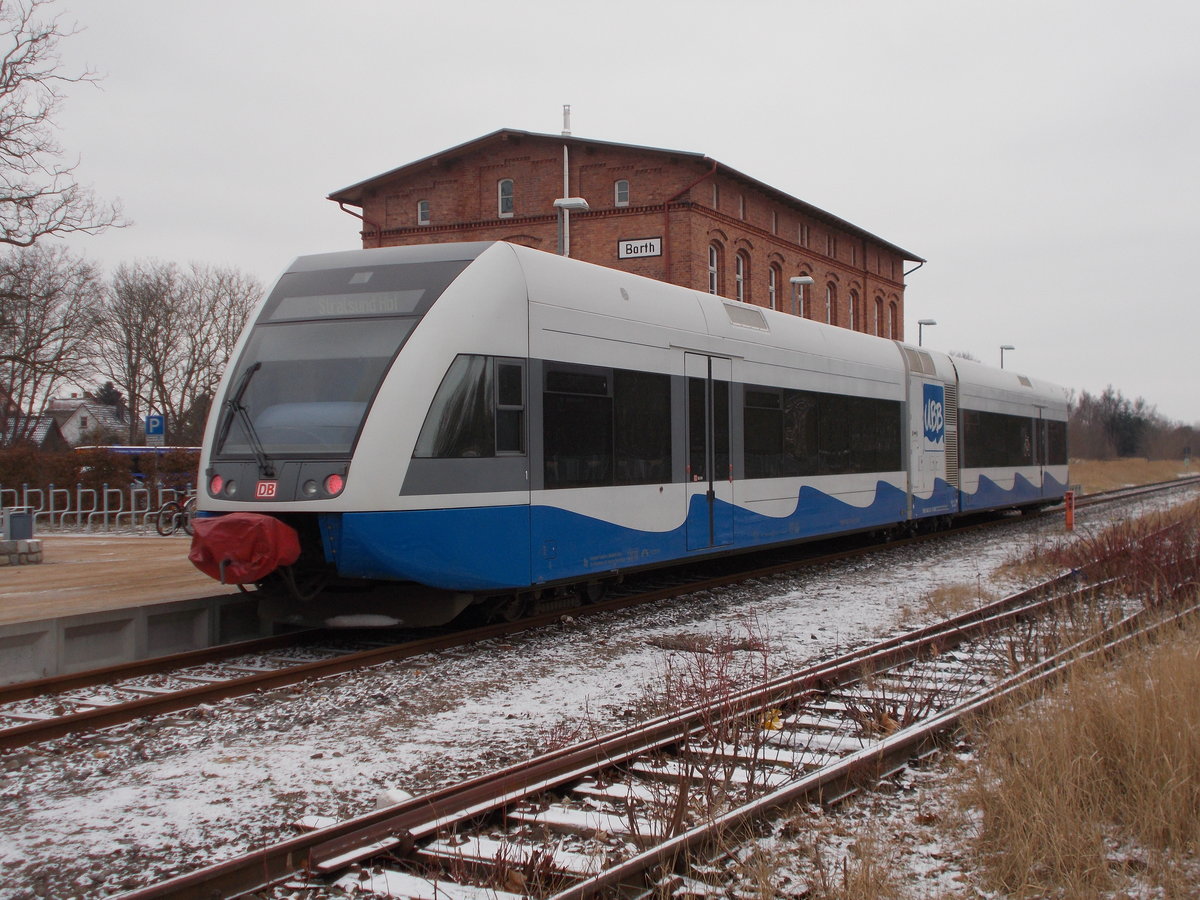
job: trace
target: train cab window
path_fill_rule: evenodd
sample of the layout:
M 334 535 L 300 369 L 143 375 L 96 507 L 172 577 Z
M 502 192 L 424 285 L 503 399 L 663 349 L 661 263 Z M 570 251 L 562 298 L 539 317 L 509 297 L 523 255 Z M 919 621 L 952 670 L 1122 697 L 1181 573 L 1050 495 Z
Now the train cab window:
M 441 383 L 431 405 L 414 451 L 415 457 L 442 458 L 492 457 L 496 453 L 494 394 L 492 365 L 489 357 L 473 355 L 459 355 L 452 363 Z
M 524 361 L 460 354 L 452 363 L 436 392 L 413 453 L 416 458 L 470 458 L 525 454 L 525 426 Z

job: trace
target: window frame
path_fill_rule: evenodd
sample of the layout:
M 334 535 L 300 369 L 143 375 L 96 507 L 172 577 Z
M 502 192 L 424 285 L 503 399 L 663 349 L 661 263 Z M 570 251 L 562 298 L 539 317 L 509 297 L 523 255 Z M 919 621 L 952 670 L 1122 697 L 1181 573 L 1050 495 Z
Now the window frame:
M 624 207 L 628 207 L 630 203 L 630 185 L 628 179 L 619 179 L 614 182 L 614 206 L 619 208 Z
M 512 218 L 515 213 L 515 181 L 511 178 L 503 178 L 497 181 L 497 213 L 499 218 Z

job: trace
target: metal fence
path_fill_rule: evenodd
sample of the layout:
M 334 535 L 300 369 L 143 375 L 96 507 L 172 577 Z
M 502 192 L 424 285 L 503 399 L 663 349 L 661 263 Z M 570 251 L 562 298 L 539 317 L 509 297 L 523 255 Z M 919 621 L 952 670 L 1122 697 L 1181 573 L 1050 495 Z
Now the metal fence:
M 132 484 L 125 487 L 114 487 L 104 484 L 100 489 L 88 488 L 79 483 L 72 488 L 59 488 L 52 484 L 42 488 L 25 484 L 18 488 L 0 484 L 0 507 L 24 507 L 34 515 L 35 526 L 45 529 L 110 530 L 124 528 L 143 529 L 153 524 L 163 503 L 169 500 L 181 500 L 193 491 L 189 483 L 183 491 L 163 486 L 150 487 L 140 484 Z

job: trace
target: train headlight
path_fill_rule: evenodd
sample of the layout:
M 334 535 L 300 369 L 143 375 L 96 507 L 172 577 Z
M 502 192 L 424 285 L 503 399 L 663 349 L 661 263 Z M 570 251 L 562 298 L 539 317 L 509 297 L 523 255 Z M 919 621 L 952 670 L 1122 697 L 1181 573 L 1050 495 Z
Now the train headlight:
M 319 488 L 318 484 L 315 480 L 309 479 L 304 482 L 302 486 L 302 491 L 305 496 L 311 498 L 317 495 Z
M 215 497 L 220 496 L 225 483 L 221 475 L 215 473 L 211 478 L 209 484 L 209 494 Z
M 231 479 L 225 484 L 224 493 L 227 497 L 232 497 L 236 496 L 238 490 L 236 481 Z
M 341 493 L 345 485 L 345 481 L 342 475 L 334 473 L 330 475 L 325 479 L 324 486 L 326 493 L 330 496 L 336 496 Z

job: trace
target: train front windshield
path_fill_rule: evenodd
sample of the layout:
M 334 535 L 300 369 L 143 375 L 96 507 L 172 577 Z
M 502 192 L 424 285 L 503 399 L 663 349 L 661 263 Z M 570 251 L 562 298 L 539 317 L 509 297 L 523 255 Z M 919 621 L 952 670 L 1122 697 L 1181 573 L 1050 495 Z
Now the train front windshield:
M 241 356 L 235 364 L 220 414 L 215 454 L 219 457 L 254 456 L 256 442 L 267 457 L 350 456 L 370 404 L 390 365 L 426 311 L 469 262 L 451 261 L 289 273 L 280 280 L 261 312 Z

